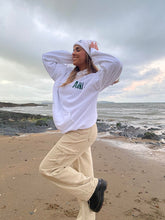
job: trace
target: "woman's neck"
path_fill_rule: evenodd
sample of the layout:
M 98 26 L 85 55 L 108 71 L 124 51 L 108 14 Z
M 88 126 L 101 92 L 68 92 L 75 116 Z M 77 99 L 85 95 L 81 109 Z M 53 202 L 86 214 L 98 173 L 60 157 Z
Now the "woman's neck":
M 81 66 L 78 66 L 79 70 L 79 71 L 83 71 L 83 70 L 87 69 L 87 66 L 85 65 Z

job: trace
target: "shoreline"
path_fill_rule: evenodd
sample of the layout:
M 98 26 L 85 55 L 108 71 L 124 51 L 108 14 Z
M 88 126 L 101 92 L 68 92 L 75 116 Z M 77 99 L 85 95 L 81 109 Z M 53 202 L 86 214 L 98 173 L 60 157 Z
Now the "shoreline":
M 38 172 L 39 164 L 47 153 L 63 134 L 57 132 L 39 133 L 17 136 L 0 136 L 1 147 L 0 162 L 1 169 L 0 180 L 0 186 L 1 190 L 0 195 L 0 217 L 4 220 L 12 219 L 13 220 L 29 220 L 31 217 L 35 220 L 55 220 L 75 220 L 79 207 L 76 199 L 69 195 L 41 176 Z M 93 145 L 92 150 L 94 165 L 95 176 L 105 178 L 109 184 L 105 196 L 104 205 L 102 209 L 97 215 L 97 220 L 107 220 L 111 219 L 116 220 L 163 220 L 165 217 L 165 211 L 164 207 L 165 203 L 164 189 L 165 179 L 164 164 L 154 160 L 147 160 L 139 156 L 135 153 L 127 149 L 123 149 L 115 146 L 107 140 L 105 141 L 99 137 Z M 124 142 L 124 137 L 119 140 Z M 124 143 L 127 143 L 127 138 Z
M 151 131 L 133 127 L 134 126 L 125 125 L 121 123 L 118 123 L 115 125 L 110 124 L 98 118 L 97 122 L 98 132 L 98 138 L 108 141 L 112 145 L 120 146 L 120 148 L 131 150 L 136 153 L 136 154 L 146 158 L 153 158 L 164 162 L 165 144 L 165 139 L 164 141 L 165 134 L 161 135 L 156 135 L 153 130 Z M 59 132 L 56 128 L 54 124 L 52 116 L 46 116 L 33 114 L 23 113 L 19 113 L 4 111 L 0 111 L 0 137 L 4 135 L 9 136 L 27 136 L 27 134 L 47 133 L 52 132 L 58 133 Z
M 165 164 L 165 143 L 160 149 L 160 146 L 157 146 L 157 141 L 153 142 L 147 139 L 136 138 L 132 139 L 122 136 L 117 136 L 111 135 L 106 132 L 101 132 L 99 133 L 98 133 L 96 141 L 100 141 L 102 143 L 110 146 L 114 148 L 118 148 L 122 150 L 124 150 L 136 155 L 136 156 L 145 160 L 157 161 L 158 163 Z M 62 136 L 63 134 L 58 130 L 49 130 L 40 132 L 32 133 L 18 133 L 20 134 L 15 136 L 5 135 L 0 135 L 0 141 L 4 139 L 5 138 L 20 138 L 30 137 L 34 135 L 57 135 Z
M 101 136 L 103 137 L 98 137 L 97 140 L 102 142 L 103 143 L 107 144 L 112 147 L 123 150 L 127 151 L 127 152 L 135 155 L 138 157 L 143 159 L 144 160 L 148 160 L 155 161 L 162 164 L 165 164 L 165 146 L 162 147 L 164 148 L 154 147 L 157 145 L 155 145 L 148 140 L 134 139 L 130 139 L 125 137 L 107 136 L 108 137 Z
M 153 131 L 136 128 L 132 126 L 121 124 L 123 123 L 118 123 L 115 125 L 110 124 L 98 118 L 97 122 L 98 132 L 98 139 L 109 142 L 109 144 L 125 149 L 131 150 L 138 155 L 147 159 L 149 158 L 151 159 L 158 160 L 164 162 L 165 146 L 165 139 L 164 141 L 165 134 L 161 135 L 156 135 Z M 40 133 L 59 133 L 54 124 L 52 116 L 46 116 L 33 114 L 23 113 L 19 113 L 4 111 L 0 111 L 0 137 L 4 135 L 13 137 L 16 136 L 25 136 Z
M 25 113 L 10 111 L 3 110 L 3 108 L 0 108 L 0 128 L 2 131 L 1 130 L 0 134 L 5 135 L 19 135 L 16 133 L 35 133 L 43 131 L 44 132 L 48 130 L 56 130 L 56 128 L 53 121 L 53 117 L 46 115 Z M 126 123 L 120 122 L 115 123 L 115 124 L 105 120 L 98 118 L 97 121 L 98 132 L 109 132 L 110 135 L 124 136 L 130 138 L 138 138 L 156 140 L 158 141 L 165 140 L 165 133 L 162 131 L 161 133 L 161 128 L 156 128 L 152 127 L 148 128 L 145 126 L 146 128 L 135 127 Z

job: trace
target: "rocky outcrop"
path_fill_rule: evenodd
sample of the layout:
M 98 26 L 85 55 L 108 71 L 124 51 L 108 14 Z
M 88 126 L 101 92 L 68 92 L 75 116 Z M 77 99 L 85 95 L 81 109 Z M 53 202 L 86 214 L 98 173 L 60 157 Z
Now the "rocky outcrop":
M 38 115 L 23 113 L 18 113 L 0 110 L 0 134 L 3 135 L 17 135 L 20 133 L 32 133 L 43 132 L 47 130 L 55 130 L 56 128 L 54 124 L 53 119 L 51 116 L 46 116 Z M 122 136 L 130 138 L 134 138 L 149 139 L 158 141 L 162 139 L 165 139 L 165 134 L 159 135 L 155 134 L 154 131 L 158 129 L 154 128 L 141 128 L 132 126 L 122 123 L 119 122 L 115 124 L 109 123 L 103 120 L 99 119 L 97 121 L 98 132 L 108 132 L 112 135 L 118 136 Z
M 47 130 L 55 130 L 56 128 L 53 122 L 53 121 L 52 117 L 48 116 L 37 115 L 31 114 L 22 113 L 18 113 L 6 111 L 0 111 L 0 134 L 3 135 L 18 135 L 21 133 L 34 133 L 43 132 Z
M 38 104 L 32 103 L 20 104 L 10 103 L 4 102 L 0 102 L 0 108 L 7 107 L 18 107 L 22 106 L 20 107 L 33 106 L 45 106 L 45 104 Z

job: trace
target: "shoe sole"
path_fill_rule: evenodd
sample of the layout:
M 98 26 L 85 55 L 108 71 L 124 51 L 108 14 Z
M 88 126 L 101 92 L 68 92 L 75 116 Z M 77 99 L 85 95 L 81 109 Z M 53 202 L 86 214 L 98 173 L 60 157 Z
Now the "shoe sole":
M 92 211 L 96 212 L 99 212 L 103 205 L 104 200 L 104 192 L 107 188 L 107 182 L 103 180 L 102 179 L 102 183 L 99 191 L 99 197 L 101 198 L 99 202 L 98 203 L 97 207 Z M 102 194 L 103 196 L 101 196 Z

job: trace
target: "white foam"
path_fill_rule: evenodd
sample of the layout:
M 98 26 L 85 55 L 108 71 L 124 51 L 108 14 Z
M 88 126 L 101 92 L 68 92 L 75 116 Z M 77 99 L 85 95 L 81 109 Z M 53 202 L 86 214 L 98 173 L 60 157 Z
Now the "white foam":
M 130 142 L 132 143 L 122 141 L 117 139 L 109 139 L 105 138 L 104 140 L 105 135 L 102 134 L 98 136 L 97 140 L 99 140 L 105 142 L 110 143 L 112 147 L 114 147 L 129 150 L 136 154 L 136 155 L 144 158 L 145 159 L 151 159 L 156 160 L 160 162 L 165 164 L 165 150 L 164 148 L 160 149 L 153 150 L 153 149 L 148 148 L 146 144 L 144 143 L 138 143 Z

